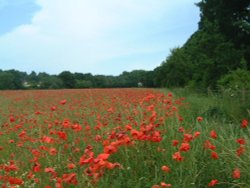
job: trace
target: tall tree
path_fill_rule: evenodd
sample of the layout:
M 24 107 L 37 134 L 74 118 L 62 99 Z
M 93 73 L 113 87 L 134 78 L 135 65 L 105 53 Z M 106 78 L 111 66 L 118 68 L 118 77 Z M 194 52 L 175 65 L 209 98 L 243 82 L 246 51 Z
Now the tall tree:
M 58 76 L 62 81 L 63 83 L 63 87 L 66 88 L 74 88 L 75 86 L 75 82 L 76 82 L 73 74 L 69 71 L 65 71 L 61 72 Z

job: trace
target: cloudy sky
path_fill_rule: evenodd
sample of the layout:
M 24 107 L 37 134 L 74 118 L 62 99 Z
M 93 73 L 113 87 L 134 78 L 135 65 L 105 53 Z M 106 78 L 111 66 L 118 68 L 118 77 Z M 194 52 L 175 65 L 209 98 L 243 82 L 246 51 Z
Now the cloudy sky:
M 200 0 L 0 0 L 0 69 L 4 70 L 15 69 L 29 73 L 33 70 L 37 72 L 46 72 L 52 74 L 57 74 L 65 70 L 73 72 L 77 72 L 110 75 L 118 75 L 124 71 L 129 71 L 139 69 L 152 70 L 161 64 L 161 63 L 169 54 L 170 49 L 176 47 L 183 45 L 193 32 L 197 30 L 199 18 L 199 9 L 194 4 Z

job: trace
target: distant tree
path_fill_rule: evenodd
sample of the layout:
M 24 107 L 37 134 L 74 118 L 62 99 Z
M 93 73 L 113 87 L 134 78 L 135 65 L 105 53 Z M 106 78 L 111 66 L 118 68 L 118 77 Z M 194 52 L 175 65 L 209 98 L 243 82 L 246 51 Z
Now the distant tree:
M 15 79 L 13 74 L 12 74 L 8 72 L 0 72 L 0 89 L 15 89 L 14 80 Z
M 63 88 L 63 83 L 61 79 L 54 75 L 50 76 L 50 75 L 48 76 L 44 76 L 41 80 L 39 87 L 39 88 L 44 89 L 59 89 Z
M 70 73 L 72 72 L 66 71 L 61 72 L 58 76 L 62 81 L 64 89 L 65 88 L 74 88 L 75 86 L 75 81 L 76 83 L 75 79 L 74 74 Z
M 93 87 L 93 83 L 89 80 L 76 80 L 76 82 L 75 87 L 79 89 L 82 88 L 92 88 Z

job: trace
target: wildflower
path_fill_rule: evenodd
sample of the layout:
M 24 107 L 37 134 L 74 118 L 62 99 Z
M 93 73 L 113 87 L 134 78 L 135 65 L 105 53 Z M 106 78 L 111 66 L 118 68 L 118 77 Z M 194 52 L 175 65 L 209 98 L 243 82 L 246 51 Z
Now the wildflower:
M 111 154 L 117 152 L 117 148 L 115 146 L 109 145 L 107 146 L 105 146 L 104 149 L 104 153 Z
M 29 171 L 27 175 L 28 180 L 29 179 L 33 179 L 34 177 L 34 175 L 32 171 Z
M 76 185 L 78 184 L 78 182 L 76 178 L 76 173 L 71 173 L 69 174 L 63 174 L 62 179 L 65 183 Z
M 66 104 L 67 100 L 65 99 L 63 100 L 61 100 L 60 103 L 62 105 Z
M 73 169 L 77 166 L 73 163 L 70 163 L 66 166 L 70 169 Z
M 239 179 L 241 174 L 240 171 L 240 169 L 239 168 L 235 168 L 233 172 L 232 177 L 235 179 Z
M 178 131 L 179 129 L 179 132 L 184 132 L 186 130 L 182 127 L 179 127 Z
M 198 132 L 195 132 L 193 137 L 196 138 L 200 136 L 200 132 L 196 131 Z
M 35 172 L 39 172 L 41 168 L 41 167 L 40 163 L 36 162 L 33 166 L 33 171 Z
M 172 146 L 177 146 L 179 142 L 178 140 L 172 140 Z
M 55 172 L 54 168 L 48 167 L 49 168 L 45 168 L 44 171 L 45 172 L 51 173 L 55 173 Z
M 100 140 L 101 142 L 102 137 L 100 135 L 96 135 L 95 137 L 95 141 L 99 142 Z
M 56 148 L 50 148 L 49 150 L 49 154 L 52 155 L 56 155 L 57 153 L 57 152 Z
M 203 117 L 198 116 L 197 119 L 198 122 L 202 122 L 203 121 Z
M 67 136 L 65 132 L 59 131 L 57 133 L 58 137 L 62 139 L 63 140 L 67 140 Z
M 241 156 L 244 152 L 245 154 L 245 148 L 242 144 L 236 151 L 237 156 Z
M 179 149 L 181 151 L 186 152 L 190 150 L 190 146 L 189 143 L 182 143 Z
M 247 144 L 246 143 L 245 139 L 241 138 L 240 138 L 235 141 L 241 145 Z
M 177 152 L 173 154 L 172 157 L 174 160 L 179 161 L 183 161 L 184 157 L 181 156 L 180 152 Z
M 171 187 L 173 185 L 169 184 L 164 183 L 166 182 L 161 182 L 160 186 L 161 184 L 161 187 Z
M 217 137 L 217 132 L 216 134 L 215 130 L 212 130 L 210 133 L 210 137 L 214 139 L 218 138 Z
M 211 158 L 216 159 L 220 158 L 219 157 L 217 153 L 218 152 L 212 151 L 211 154 Z
M 102 153 L 100 154 L 99 154 L 97 158 L 101 159 L 102 160 L 107 160 L 109 158 L 110 154 L 106 153 Z
M 214 185 L 218 184 L 218 180 L 216 179 L 214 179 L 210 181 L 208 185 L 209 187 L 216 186 Z
M 207 149 L 215 150 L 216 149 L 216 145 L 215 147 L 209 140 L 206 140 L 204 144 L 204 147 Z
M 184 134 L 184 140 L 183 138 L 184 142 L 191 142 L 193 140 L 193 136 L 190 134 Z
M 168 173 L 169 171 L 170 173 L 170 168 L 169 167 L 164 165 L 164 166 L 161 167 L 161 170 Z
M 246 128 L 247 127 L 249 122 L 248 121 L 247 119 L 243 119 L 241 123 L 241 127 L 244 128 Z
M 179 121 L 181 122 L 185 119 L 179 115 L 178 118 Z
M 11 123 L 15 122 L 15 117 L 14 116 L 10 116 L 9 120 L 10 120 Z
M 51 111 L 54 111 L 58 108 L 56 106 L 52 106 L 51 109 Z
M 22 185 L 24 183 L 22 179 L 14 177 L 9 177 L 8 180 L 11 186 L 12 185 Z
M 54 139 L 50 137 L 46 136 L 43 136 L 41 140 L 43 141 L 41 142 L 49 143 L 53 143 L 54 141 Z

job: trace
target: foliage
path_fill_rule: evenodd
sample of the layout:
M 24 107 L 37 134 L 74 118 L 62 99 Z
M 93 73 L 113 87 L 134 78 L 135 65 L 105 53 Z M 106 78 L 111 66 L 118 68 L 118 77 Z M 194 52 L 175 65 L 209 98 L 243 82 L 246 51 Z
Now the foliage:
M 238 69 L 226 75 L 218 81 L 219 86 L 225 88 L 225 89 L 240 90 L 250 90 L 250 71 L 249 71 L 242 69 Z
M 163 86 L 172 86 L 176 87 L 189 85 L 195 88 L 206 88 L 217 89 L 217 83 L 222 77 L 239 68 L 243 68 L 250 69 L 250 42 L 250 34 L 249 19 L 250 17 L 249 0 L 232 0 L 228 1 L 222 0 L 203 0 L 196 4 L 200 8 L 201 14 L 201 18 L 198 29 L 187 41 L 182 47 L 175 50 L 172 50 L 170 56 L 163 62 L 161 66 L 155 69 L 156 75 L 156 85 Z M 243 58 L 246 62 L 244 66 L 240 63 Z

